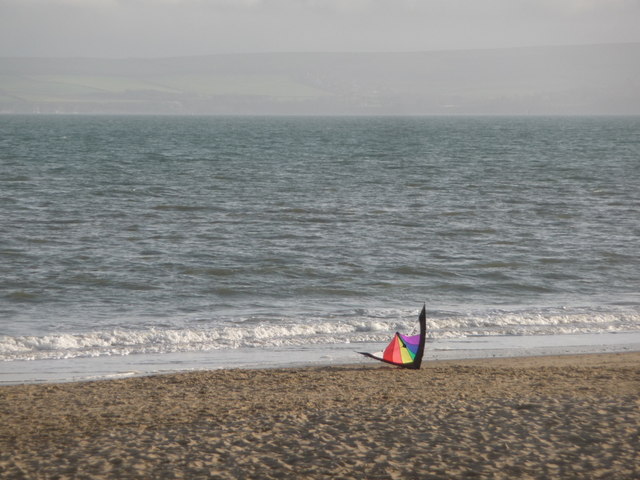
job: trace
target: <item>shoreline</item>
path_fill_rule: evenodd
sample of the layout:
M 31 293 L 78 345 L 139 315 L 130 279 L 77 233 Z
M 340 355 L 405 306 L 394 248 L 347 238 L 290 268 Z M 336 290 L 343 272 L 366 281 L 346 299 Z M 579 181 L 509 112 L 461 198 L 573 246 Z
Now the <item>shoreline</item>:
M 227 369 L 260 369 L 337 366 L 342 365 L 370 365 L 376 362 L 355 353 L 359 351 L 378 351 L 385 346 L 380 343 L 344 343 L 340 344 L 315 344 L 269 348 L 246 348 L 213 350 L 209 351 L 81 357 L 63 359 L 17 360 L 0 362 L 0 385 L 41 384 L 125 378 L 171 373 Z M 446 360 L 459 360 L 481 358 L 499 358 L 631 352 L 640 351 L 640 332 L 618 332 L 612 333 L 516 336 L 482 336 L 432 340 L 428 341 L 424 359 L 425 363 Z
M 481 478 L 636 478 L 640 476 L 640 352 L 429 361 L 418 372 L 375 364 L 263 369 L 230 369 L 174 373 L 113 380 L 0 386 L 0 478 L 196 478 L 456 478 L 474 476 Z

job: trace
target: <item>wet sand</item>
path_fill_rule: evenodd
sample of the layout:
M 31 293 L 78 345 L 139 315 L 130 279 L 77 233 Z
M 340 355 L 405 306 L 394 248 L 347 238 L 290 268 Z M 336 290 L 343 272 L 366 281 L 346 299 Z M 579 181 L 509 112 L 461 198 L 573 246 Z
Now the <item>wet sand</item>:
M 250 478 L 415 479 L 443 478 L 540 479 L 567 478 L 640 479 L 640 352 L 635 353 L 434 362 L 425 363 L 420 371 L 409 371 L 374 363 L 338 367 L 261 370 L 223 370 L 79 383 L 8 386 L 0 387 L 0 478 L 42 478 L 241 479 Z

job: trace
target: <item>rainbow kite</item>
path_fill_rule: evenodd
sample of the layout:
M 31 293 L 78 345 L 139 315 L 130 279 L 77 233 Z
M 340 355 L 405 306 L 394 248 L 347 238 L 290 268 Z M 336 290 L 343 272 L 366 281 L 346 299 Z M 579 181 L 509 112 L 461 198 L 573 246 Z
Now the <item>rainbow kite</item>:
M 386 348 L 383 352 L 374 353 L 358 352 L 364 355 L 380 361 L 410 369 L 420 369 L 425 344 L 426 326 L 426 304 L 419 315 L 420 333 L 417 335 L 408 336 L 396 332 L 393 338 Z

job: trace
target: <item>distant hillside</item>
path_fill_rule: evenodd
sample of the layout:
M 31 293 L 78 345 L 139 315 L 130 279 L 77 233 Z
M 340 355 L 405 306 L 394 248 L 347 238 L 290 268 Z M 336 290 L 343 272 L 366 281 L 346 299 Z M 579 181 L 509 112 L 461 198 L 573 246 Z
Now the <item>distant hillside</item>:
M 158 114 L 640 114 L 640 44 L 605 45 L 411 53 L 311 53 L 220 55 L 196 57 L 148 59 L 118 59 L 58 58 L 49 59 L 0 58 L 0 113 L 111 113 Z

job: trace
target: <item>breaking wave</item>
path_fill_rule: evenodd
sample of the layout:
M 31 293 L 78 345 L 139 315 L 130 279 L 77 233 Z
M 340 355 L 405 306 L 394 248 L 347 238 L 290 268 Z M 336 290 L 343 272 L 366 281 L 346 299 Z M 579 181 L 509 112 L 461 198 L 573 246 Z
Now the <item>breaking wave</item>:
M 266 348 L 303 345 L 387 342 L 390 333 L 397 331 L 410 331 L 415 327 L 414 313 L 405 315 L 395 311 L 362 311 L 351 318 L 337 320 L 305 319 L 305 323 L 283 320 L 242 322 L 206 327 L 190 328 L 152 327 L 144 329 L 119 328 L 86 332 L 12 336 L 0 335 L 0 361 L 62 359 L 67 358 L 206 351 L 224 349 L 249 348 Z M 479 336 L 512 336 L 608 333 L 640 331 L 640 312 L 634 310 L 596 311 L 589 309 L 560 309 L 508 311 L 500 310 L 461 313 L 445 312 L 432 312 L 427 320 L 428 334 L 431 340 Z

